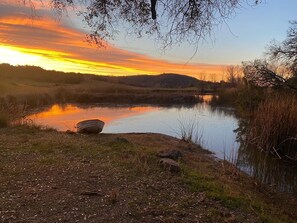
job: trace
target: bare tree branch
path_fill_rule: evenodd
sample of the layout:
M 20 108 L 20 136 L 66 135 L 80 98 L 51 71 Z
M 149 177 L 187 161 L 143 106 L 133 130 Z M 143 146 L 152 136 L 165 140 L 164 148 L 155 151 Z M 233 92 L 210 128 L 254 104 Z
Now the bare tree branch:
M 297 88 L 289 83 L 287 79 L 277 74 L 268 68 L 268 64 L 266 61 L 256 60 L 252 62 L 247 62 L 243 63 L 243 68 L 244 76 L 246 80 L 254 85 L 262 87 L 277 87 L 284 86 L 294 90 L 297 91 Z
M 284 62 L 284 64 L 290 68 L 293 74 L 293 75 L 297 76 L 297 20 L 290 22 L 290 26 L 287 32 L 287 36 L 285 40 L 283 42 L 279 43 L 274 42 L 270 45 L 268 54 L 270 55 L 272 59 Z
M 87 25 L 91 28 L 89 36 L 90 41 L 100 45 L 109 40 L 115 38 L 125 25 L 129 25 L 136 36 L 141 37 L 144 35 L 151 36 L 155 36 L 163 48 L 166 49 L 174 44 L 178 45 L 185 41 L 197 45 L 200 39 L 210 36 L 213 27 L 224 22 L 232 16 L 236 14 L 236 10 L 240 5 L 241 2 L 245 2 L 246 0 L 50 0 L 52 8 L 62 13 L 70 7 L 77 10 L 77 13 L 82 16 Z M 259 1 L 253 0 L 247 0 L 258 5 Z M 30 2 L 30 0 L 24 0 L 24 2 Z

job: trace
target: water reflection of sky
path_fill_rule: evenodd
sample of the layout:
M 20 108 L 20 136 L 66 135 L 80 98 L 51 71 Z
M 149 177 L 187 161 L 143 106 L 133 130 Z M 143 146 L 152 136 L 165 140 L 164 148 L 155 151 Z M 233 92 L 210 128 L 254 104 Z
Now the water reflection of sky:
M 124 118 L 128 116 L 136 115 L 150 110 L 150 107 L 112 107 L 88 106 L 81 106 L 69 104 L 65 105 L 57 105 L 57 104 L 27 117 L 29 119 L 33 120 L 37 124 L 44 126 L 52 127 L 60 131 L 73 130 L 74 132 L 76 123 L 82 120 L 89 119 L 99 119 L 103 120 L 106 124 L 106 126 L 111 122 L 115 120 Z
M 263 158 L 258 149 L 239 147 L 240 143 L 236 142 L 236 133 L 233 131 L 238 128 L 238 121 L 235 117 L 233 111 L 229 108 L 215 108 L 210 106 L 206 103 L 201 103 L 194 106 L 173 106 L 169 107 L 153 106 L 106 106 L 98 105 L 88 106 L 67 104 L 63 106 L 59 105 L 54 105 L 28 117 L 38 124 L 55 128 L 60 131 L 73 130 L 77 122 L 87 119 L 93 119 L 97 118 L 102 120 L 106 123 L 102 133 L 120 133 L 143 132 L 152 132 L 165 134 L 180 138 L 181 134 L 181 128 L 183 127 L 187 130 L 193 125 L 197 128 L 198 136 L 202 135 L 202 142 L 200 141 L 203 147 L 215 153 L 217 157 L 236 162 L 239 168 L 269 185 L 275 185 L 279 190 L 286 191 L 296 191 L 297 179 L 296 172 L 296 168 L 287 167 L 280 161 L 271 160 L 266 157 Z
M 195 127 L 199 135 L 202 134 L 202 144 L 208 149 L 216 153 L 218 157 L 223 158 L 225 152 L 228 157 L 231 153 L 230 149 L 237 149 L 239 145 L 235 142 L 236 134 L 232 131 L 237 128 L 237 121 L 230 111 L 219 109 L 212 109 L 209 105 L 201 103 L 190 107 L 181 107 L 139 106 L 119 106 L 115 107 L 99 106 L 87 106 L 73 105 L 69 104 L 64 106 L 58 105 L 54 105 L 43 111 L 35 114 L 28 117 L 36 123 L 41 125 L 53 127 L 60 131 L 75 130 L 75 124 L 81 120 L 98 118 L 102 120 L 106 123 L 103 132 L 108 133 L 149 132 L 162 133 L 176 137 L 180 137 L 181 124 L 186 130 L 194 123 Z

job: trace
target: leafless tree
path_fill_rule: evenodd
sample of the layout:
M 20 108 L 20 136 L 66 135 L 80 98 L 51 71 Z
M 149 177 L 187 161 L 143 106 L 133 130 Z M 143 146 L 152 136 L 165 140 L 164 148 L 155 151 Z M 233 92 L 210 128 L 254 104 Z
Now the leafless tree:
M 225 73 L 227 78 L 227 82 L 231 83 L 230 84 L 235 86 L 236 85 L 240 83 L 242 78 L 242 68 L 240 66 L 236 65 L 229 65 L 231 66 L 227 66 L 224 72 Z
M 198 79 L 204 81 L 206 81 L 206 76 L 205 72 L 200 72 L 198 75 Z
M 52 7 L 61 12 L 71 7 L 76 10 L 80 14 L 91 29 L 89 36 L 90 40 L 100 45 L 104 45 L 105 41 L 112 39 L 125 27 L 128 27 L 128 33 L 136 34 L 139 38 L 145 35 L 150 35 L 156 37 L 156 40 L 159 40 L 161 45 L 164 49 L 174 44 L 179 44 L 186 41 L 192 44 L 197 44 L 201 38 L 207 38 L 211 33 L 213 27 L 224 22 L 236 13 L 236 10 L 242 2 L 250 1 L 253 4 L 258 4 L 260 0 L 50 0 Z M 33 0 L 22 0 L 25 2 L 29 2 Z
M 269 45 L 268 55 L 270 55 L 270 60 L 269 62 L 262 60 L 256 60 L 251 62 L 247 62 L 243 63 L 244 71 L 244 76 L 249 82 L 262 87 L 283 86 L 287 87 L 291 89 L 297 90 L 297 84 L 292 84 L 297 78 L 297 20 L 289 23 L 291 24 L 287 32 L 287 37 L 283 42 L 279 43 L 274 42 Z
M 287 32 L 287 36 L 285 40 L 283 42 L 279 43 L 274 42 L 270 45 L 268 54 L 271 55 L 272 59 L 282 62 L 283 62 L 284 66 L 285 66 L 289 67 L 292 73 L 293 76 L 294 74 L 297 78 L 297 20 L 290 22 L 290 26 Z
M 243 64 L 243 68 L 244 78 L 250 83 L 257 86 L 264 87 L 287 87 L 289 88 L 297 91 L 297 88 L 289 83 L 288 80 L 270 69 L 269 67 L 269 63 L 267 61 L 261 60 L 254 60 L 256 61 L 248 62 L 244 62 Z

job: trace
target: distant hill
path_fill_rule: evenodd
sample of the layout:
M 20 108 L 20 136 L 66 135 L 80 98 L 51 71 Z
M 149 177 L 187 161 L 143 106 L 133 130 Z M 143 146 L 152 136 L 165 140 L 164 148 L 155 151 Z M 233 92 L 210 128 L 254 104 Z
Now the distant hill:
M 40 67 L 34 66 L 13 66 L 9 64 L 2 63 L 1 65 L 0 63 L 0 79 L 6 79 L 24 81 L 31 81 L 49 83 L 55 83 L 74 84 L 78 84 L 82 82 L 84 78 L 82 74 L 74 73 L 66 73 L 58 71 L 50 70 L 46 70 Z
M 68 84 L 80 84 L 84 82 L 93 81 L 101 81 L 126 85 L 137 87 L 158 88 L 184 88 L 193 87 L 210 86 L 213 84 L 210 82 L 205 82 L 189 76 L 169 73 L 165 74 L 155 75 L 148 75 L 126 76 L 117 77 L 113 76 L 105 76 L 88 74 L 72 73 L 66 73 L 58 71 L 52 71 L 46 70 L 42 68 L 34 66 L 14 66 L 7 64 L 0 64 L 0 80 L 8 79 L 12 80 L 25 81 L 31 81 L 47 83 Z
M 143 75 L 131 76 L 117 77 L 109 78 L 111 82 L 112 81 L 116 81 L 119 83 L 134 86 L 142 87 L 159 88 L 182 88 L 193 87 L 197 87 L 201 86 L 204 82 L 199 80 L 195 78 L 184 75 L 177 74 L 173 74 L 167 73 L 169 74 L 151 75 Z

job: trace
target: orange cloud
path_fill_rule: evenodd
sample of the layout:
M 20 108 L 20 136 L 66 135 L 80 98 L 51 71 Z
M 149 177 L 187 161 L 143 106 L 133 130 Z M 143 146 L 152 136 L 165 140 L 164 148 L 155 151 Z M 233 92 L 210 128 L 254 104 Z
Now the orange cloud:
M 16 56 L 20 53 L 33 57 L 35 60 L 28 60 L 28 64 L 32 64 L 48 69 L 53 69 L 65 71 L 82 72 L 109 75 L 124 75 L 147 74 L 172 73 L 178 73 L 198 77 L 204 72 L 206 79 L 208 74 L 221 73 L 224 66 L 220 65 L 196 64 L 186 64 L 174 63 L 163 60 L 152 58 L 145 55 L 125 50 L 109 45 L 103 49 L 97 48 L 84 41 L 85 33 L 74 28 L 69 27 L 63 20 L 57 21 L 45 13 L 42 17 L 30 18 L 24 11 L 24 7 L 13 5 L 4 5 L 5 8 L 12 10 L 8 13 L 0 13 L 0 53 L 9 50 L 12 56 L 14 51 Z M 0 62 L 7 62 L 15 64 L 20 63 L 19 60 L 13 61 L 13 55 L 9 60 L 5 61 L 5 56 L 2 56 Z M 22 57 L 23 63 L 22 64 L 26 63 L 26 57 Z M 44 5 L 38 5 L 38 7 L 44 7 Z

